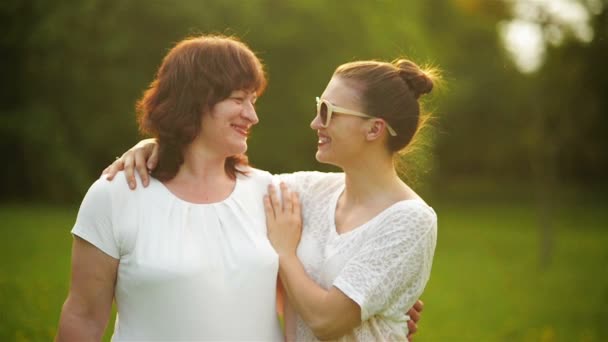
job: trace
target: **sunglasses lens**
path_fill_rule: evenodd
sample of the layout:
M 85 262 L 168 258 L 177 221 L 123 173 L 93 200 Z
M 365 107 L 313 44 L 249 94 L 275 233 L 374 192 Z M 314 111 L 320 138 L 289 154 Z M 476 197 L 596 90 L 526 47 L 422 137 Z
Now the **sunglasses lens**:
M 321 102 L 319 106 L 319 108 L 318 113 L 323 125 L 326 125 L 327 123 L 328 111 L 328 107 L 326 103 L 325 102 Z

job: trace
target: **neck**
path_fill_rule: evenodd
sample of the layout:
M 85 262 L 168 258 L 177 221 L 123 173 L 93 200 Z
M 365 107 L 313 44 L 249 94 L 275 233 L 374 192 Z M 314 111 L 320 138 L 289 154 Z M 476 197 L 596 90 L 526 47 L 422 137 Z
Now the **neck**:
M 381 153 L 361 153 L 363 157 L 343 168 L 345 173 L 345 188 L 342 198 L 344 204 L 348 206 L 355 206 L 381 202 L 390 201 L 403 196 L 406 186 L 399 178 L 393 165 L 392 156 Z
M 220 179 L 226 179 L 228 176 L 225 171 L 226 156 L 217 154 L 206 146 L 201 144 L 192 143 L 185 148 L 184 153 L 184 162 L 181 166 L 175 178 L 185 181 L 193 181 L 200 184 L 201 183 L 214 182 Z

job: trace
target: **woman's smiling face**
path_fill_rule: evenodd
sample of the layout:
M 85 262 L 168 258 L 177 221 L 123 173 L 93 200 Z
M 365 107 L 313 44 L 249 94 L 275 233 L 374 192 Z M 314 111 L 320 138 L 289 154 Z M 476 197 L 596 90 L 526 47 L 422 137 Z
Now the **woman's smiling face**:
M 360 145 L 365 142 L 365 129 L 364 125 L 365 119 L 356 116 L 346 115 L 340 115 L 340 113 L 333 113 L 328 127 L 323 127 L 322 122 L 318 114 L 314 118 L 310 125 L 312 129 L 317 130 L 318 140 L 318 148 L 316 154 L 316 158 L 319 162 L 342 166 L 343 162 L 356 157 L 360 149 Z M 359 112 L 365 112 L 361 102 L 361 90 L 352 82 L 343 80 L 339 77 L 333 77 L 329 82 L 320 99 L 329 101 L 333 105 Z
M 235 90 L 225 99 L 217 103 L 206 113 L 204 113 L 201 122 L 201 130 L 200 134 L 203 141 L 217 151 L 221 151 L 226 157 L 235 155 L 245 153 L 247 149 L 247 139 L 252 127 L 259 122 L 255 108 L 255 104 L 257 97 L 255 92 L 244 90 Z

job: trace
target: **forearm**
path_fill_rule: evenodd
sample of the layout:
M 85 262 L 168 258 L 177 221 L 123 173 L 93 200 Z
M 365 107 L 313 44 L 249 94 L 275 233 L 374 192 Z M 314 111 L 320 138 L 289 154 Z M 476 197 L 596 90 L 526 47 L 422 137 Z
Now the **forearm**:
M 285 341 L 290 342 L 296 341 L 296 314 L 288 299 L 287 301 L 286 299 L 284 307 L 284 313 L 285 337 Z
M 309 277 L 300 261 L 295 254 L 301 235 L 302 221 L 300 205 L 297 195 L 291 193 L 285 184 L 280 184 L 284 204 L 280 204 L 275 188 L 269 185 L 269 195 L 264 197 L 264 205 L 267 222 L 268 237 L 279 256 L 279 274 L 289 301 L 295 310 L 319 339 L 337 338 L 345 334 L 361 323 L 361 313 L 359 305 L 337 288 L 332 286 L 329 290 L 322 288 Z
M 312 330 L 322 325 L 326 315 L 326 308 L 323 304 L 325 300 L 327 292 L 318 285 L 308 276 L 301 263 L 295 255 L 288 257 L 280 258 L 280 269 L 279 273 L 290 303 L 295 310 Z
M 108 320 L 99 315 L 97 317 L 82 310 L 78 310 L 76 306 L 68 298 L 62 309 L 56 338 L 56 342 L 84 341 L 82 342 L 94 341 L 96 342 L 101 340 Z
M 298 258 L 294 255 L 280 258 L 280 276 L 290 303 L 293 308 L 300 316 L 319 339 L 324 339 L 337 338 L 351 330 L 360 323 L 360 311 L 354 312 L 351 307 L 359 308 L 354 303 L 344 307 L 344 302 L 343 295 L 330 294 L 330 290 L 325 290 L 316 283 L 309 277 Z

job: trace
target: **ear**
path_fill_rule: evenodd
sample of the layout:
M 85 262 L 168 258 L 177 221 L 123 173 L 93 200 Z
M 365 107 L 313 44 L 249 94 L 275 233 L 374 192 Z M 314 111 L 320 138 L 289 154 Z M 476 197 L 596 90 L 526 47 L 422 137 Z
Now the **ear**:
M 371 119 L 369 120 L 368 121 L 368 126 L 366 132 L 366 140 L 369 141 L 373 141 L 380 138 L 385 130 L 386 130 L 385 122 L 383 120 L 377 119 Z

